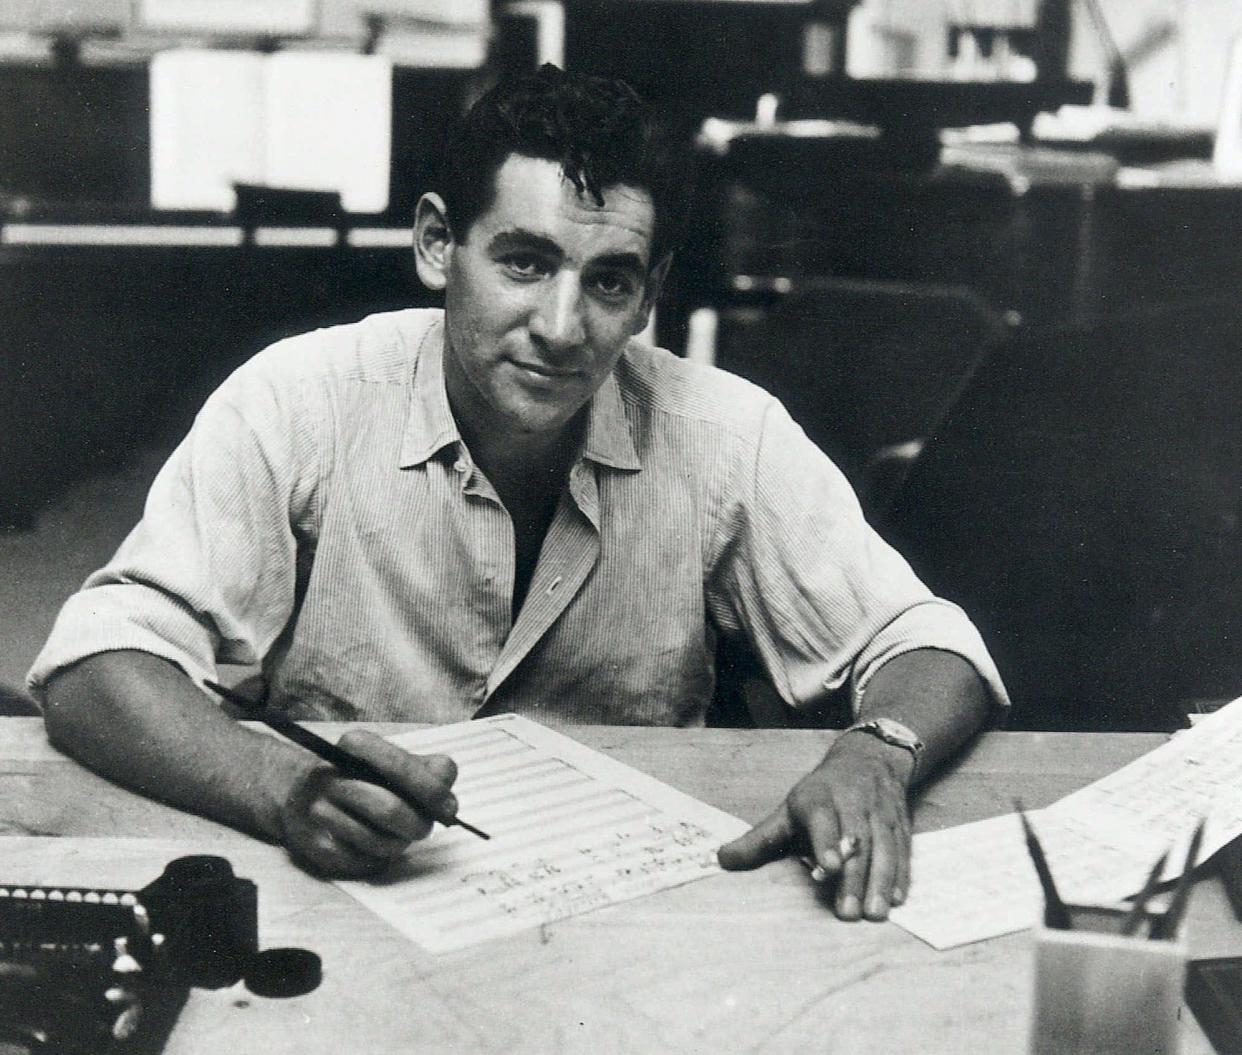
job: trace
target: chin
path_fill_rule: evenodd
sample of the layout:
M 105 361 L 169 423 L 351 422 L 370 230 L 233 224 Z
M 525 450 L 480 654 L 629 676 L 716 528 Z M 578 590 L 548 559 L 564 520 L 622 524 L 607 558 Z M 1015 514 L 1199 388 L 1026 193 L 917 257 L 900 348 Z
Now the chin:
M 512 431 L 514 435 L 524 437 L 534 437 L 544 435 L 553 435 L 562 431 L 571 419 L 566 419 L 559 416 L 553 417 L 538 417 L 526 415 L 519 418 L 513 418 Z
M 510 427 L 514 430 L 530 434 L 561 430 L 589 403 L 589 398 L 581 400 L 566 400 L 563 393 L 559 394 L 562 398 L 540 398 L 540 394 L 520 393 L 521 398 L 514 400 L 509 392 L 510 399 L 498 401 L 501 410 Z

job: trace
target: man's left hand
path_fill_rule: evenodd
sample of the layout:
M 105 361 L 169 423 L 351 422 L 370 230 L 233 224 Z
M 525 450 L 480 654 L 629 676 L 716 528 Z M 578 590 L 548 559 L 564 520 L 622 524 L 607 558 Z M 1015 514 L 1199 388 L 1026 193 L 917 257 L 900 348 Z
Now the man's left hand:
M 812 858 L 822 882 L 836 881 L 834 909 L 842 920 L 885 920 L 890 908 L 902 904 L 909 888 L 911 829 L 907 798 L 915 762 L 908 752 L 869 735 L 851 734 L 839 737 L 820 764 L 794 787 L 780 807 L 748 832 L 720 849 L 718 856 L 721 866 L 730 870 L 752 869 L 792 852 Z

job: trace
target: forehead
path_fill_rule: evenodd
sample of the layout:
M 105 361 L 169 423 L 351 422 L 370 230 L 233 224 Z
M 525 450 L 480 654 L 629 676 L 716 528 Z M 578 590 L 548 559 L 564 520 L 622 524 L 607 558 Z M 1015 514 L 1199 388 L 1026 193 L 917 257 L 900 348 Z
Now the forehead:
M 603 189 L 603 205 L 597 204 L 590 192 L 579 193 L 571 182 L 563 177 L 558 162 L 512 154 L 495 174 L 495 195 L 490 207 L 475 220 L 470 236 L 488 239 L 516 231 L 532 233 L 556 243 L 566 255 L 583 258 L 632 252 L 648 263 L 655 222 L 654 206 L 648 191 L 627 185 L 614 185 Z

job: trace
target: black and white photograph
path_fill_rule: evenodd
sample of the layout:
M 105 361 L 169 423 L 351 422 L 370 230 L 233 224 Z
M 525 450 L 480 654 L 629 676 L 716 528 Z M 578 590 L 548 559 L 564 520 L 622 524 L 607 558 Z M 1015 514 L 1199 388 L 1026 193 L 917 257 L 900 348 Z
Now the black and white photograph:
M 0 1055 L 374 1053 L 1207 1055 L 1242 1052 L 1242 9 L 1234 0 L 0 0 Z

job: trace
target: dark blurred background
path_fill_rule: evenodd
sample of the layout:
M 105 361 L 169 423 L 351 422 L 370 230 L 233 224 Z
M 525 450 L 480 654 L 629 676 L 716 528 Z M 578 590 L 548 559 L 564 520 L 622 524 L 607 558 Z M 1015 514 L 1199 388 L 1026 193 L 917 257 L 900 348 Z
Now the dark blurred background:
M 1242 319 L 1242 188 L 1222 97 L 1232 36 L 1242 30 L 1235 4 L 1140 0 L 803 0 L 524 0 L 306 0 L 268 5 L 254 25 L 181 26 L 176 3 L 157 0 L 9 0 L 0 10 L 0 684 L 18 685 L 64 596 L 112 550 L 139 513 L 146 484 L 207 393 L 238 364 L 276 337 L 398 306 L 432 304 L 413 276 L 408 227 L 417 195 L 433 186 L 447 122 L 496 76 L 545 61 L 629 79 L 694 146 L 700 189 L 695 227 L 657 317 L 655 337 L 672 350 L 744 374 L 771 389 L 850 475 L 879 530 L 900 545 L 932 586 L 970 610 L 993 648 L 1015 700 L 1014 726 L 1030 728 L 1166 728 L 1241 691 Z M 382 209 L 351 213 L 331 188 L 239 187 L 232 206 L 153 208 L 152 62 L 185 46 L 269 56 L 290 52 L 373 54 L 392 64 L 388 200 Z M 723 659 L 737 682 L 762 680 L 744 653 Z

